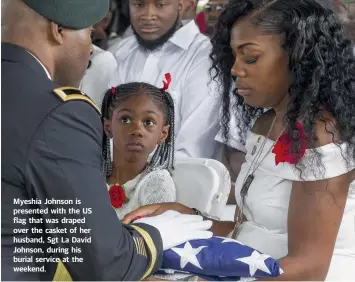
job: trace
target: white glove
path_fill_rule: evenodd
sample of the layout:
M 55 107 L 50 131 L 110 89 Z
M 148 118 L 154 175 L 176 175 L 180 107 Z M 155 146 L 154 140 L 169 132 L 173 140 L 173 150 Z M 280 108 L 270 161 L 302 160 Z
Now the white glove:
M 169 249 L 187 241 L 195 239 L 207 239 L 212 237 L 213 233 L 207 230 L 212 227 L 212 221 L 208 220 L 203 220 L 203 217 L 198 215 L 188 215 L 182 214 L 176 211 L 170 210 L 160 215 L 152 217 L 147 217 L 134 221 L 134 223 L 142 223 L 150 225 L 156 228 L 160 233 L 162 239 L 163 245 L 163 250 Z

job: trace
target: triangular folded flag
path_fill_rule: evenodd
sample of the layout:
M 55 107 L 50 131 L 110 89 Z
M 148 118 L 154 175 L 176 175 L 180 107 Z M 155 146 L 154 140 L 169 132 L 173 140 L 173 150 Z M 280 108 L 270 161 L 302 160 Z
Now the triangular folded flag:
M 209 281 L 218 280 L 229 280 L 238 281 L 248 278 L 278 277 L 283 273 L 277 260 L 276 260 L 265 254 L 263 254 L 254 249 L 243 244 L 233 239 L 213 236 L 211 239 L 192 240 L 165 251 L 163 257 L 162 270 L 174 271 L 177 273 L 187 273 L 194 274 Z

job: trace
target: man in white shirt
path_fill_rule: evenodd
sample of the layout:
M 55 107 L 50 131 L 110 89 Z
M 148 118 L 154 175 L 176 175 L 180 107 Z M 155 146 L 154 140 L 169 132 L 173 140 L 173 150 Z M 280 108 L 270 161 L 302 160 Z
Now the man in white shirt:
M 109 49 L 114 53 L 118 66 L 117 71 L 111 81 L 109 86 L 115 86 L 119 84 L 135 81 L 144 81 L 159 87 L 163 87 L 164 74 L 171 73 L 172 81 L 168 90 L 174 99 L 176 115 L 176 140 L 175 147 L 177 151 L 176 157 L 188 156 L 209 158 L 214 155 L 216 147 L 215 137 L 219 129 L 219 100 L 216 82 L 210 80 L 209 70 L 211 63 L 209 56 L 211 45 L 208 38 L 201 34 L 194 21 L 190 22 L 183 26 L 179 18 L 179 13 L 181 9 L 181 0 L 166 0 L 162 1 L 142 0 L 130 0 L 130 15 L 132 27 L 135 34 Z

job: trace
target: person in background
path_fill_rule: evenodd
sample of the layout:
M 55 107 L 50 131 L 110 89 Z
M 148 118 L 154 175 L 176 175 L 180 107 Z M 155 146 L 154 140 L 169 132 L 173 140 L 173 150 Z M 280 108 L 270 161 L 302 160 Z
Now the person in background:
M 116 61 L 111 52 L 107 51 L 108 45 L 109 44 L 111 31 L 113 31 L 114 23 L 118 15 L 124 12 L 116 9 L 121 9 L 121 6 L 116 7 L 115 1 L 111 0 L 110 3 L 110 9 L 106 16 L 98 23 L 94 25 L 95 31 L 93 34 L 93 51 L 89 59 L 89 64 L 84 76 L 80 83 L 80 89 L 93 100 L 100 109 L 103 97 L 103 96 L 108 86 L 111 75 L 112 75 L 117 67 Z
M 340 21 L 344 28 L 346 33 L 350 39 L 355 44 L 355 0 L 333 0 L 333 2 L 334 8 L 337 14 Z M 355 53 L 355 46 L 354 47 L 354 55 Z
M 133 82 L 109 89 L 105 94 L 102 105 L 102 115 L 101 119 L 104 127 L 102 154 L 104 161 L 103 166 L 112 205 L 120 220 L 128 213 L 143 205 L 166 202 L 174 202 L 176 198 L 176 189 L 171 174 L 174 168 L 174 104 L 170 95 L 167 91 L 168 87 L 160 89 L 154 86 L 144 83 Z M 155 149 L 154 155 L 148 160 L 149 156 Z
M 205 13 L 206 12 L 203 11 L 199 12 L 196 16 L 195 21 L 200 30 L 201 33 L 206 34 L 207 32 L 207 27 Z
M 180 17 L 182 21 L 182 24 L 186 24 L 188 22 L 194 19 L 196 23 L 199 28 L 201 33 L 204 34 L 206 33 L 207 29 L 204 12 L 202 11 L 197 14 L 197 8 L 198 0 L 182 0 L 182 8 L 180 13 Z
M 228 1 L 224 0 L 209 0 L 207 4 L 204 7 L 205 19 L 206 17 L 207 32 L 208 36 L 212 36 L 214 33 L 214 29 L 219 15 L 223 9 L 223 8 Z
M 92 39 L 93 44 L 99 47 L 105 51 L 108 47 L 109 33 L 108 28 L 110 25 L 113 18 L 113 14 L 111 10 L 109 10 L 109 11 L 105 17 L 98 23 L 93 26 L 95 30 L 93 34 Z
M 114 19 L 112 23 L 110 38 L 108 44 L 108 51 L 112 51 L 112 46 L 116 46 L 119 42 L 123 40 L 123 39 L 133 35 L 133 31 L 130 24 L 129 7 L 129 0 L 112 0 L 112 1 L 115 5 L 116 8 L 115 15 Z
M 110 204 L 104 177 L 101 171 L 102 126 L 98 109 L 92 101 L 78 89 L 67 86 L 78 85 L 88 65 L 92 41 L 93 26 L 107 14 L 109 5 L 108 0 L 3 0 L 1 9 L 2 103 L 2 115 L 7 118 L 2 120 L 1 219 L 1 279 L 8 281 L 95 280 L 114 281 L 143 279 L 161 267 L 163 249 L 169 248 L 192 238 L 212 236 L 207 230 L 212 223 L 202 221 L 201 217 L 190 217 L 172 212 L 152 219 L 151 224 L 135 224 L 125 225 L 120 222 Z M 79 209 L 80 213 L 69 215 L 70 219 L 85 219 L 84 223 L 77 223 L 74 227 L 84 229 L 90 233 L 69 233 L 74 224 L 62 219 L 68 218 L 68 208 Z M 14 231 L 20 226 L 13 221 L 15 208 L 26 212 L 19 217 L 26 222 L 21 228 L 27 229 L 29 233 L 19 234 Z M 49 253 L 48 246 L 58 249 L 78 247 L 82 253 L 66 255 L 62 252 Z M 23 260 L 29 256 L 25 249 L 37 251 L 32 262 L 16 263 L 13 256 Z M 37 220 L 36 227 L 44 233 L 32 233 L 33 223 L 28 222 L 31 217 Z M 45 213 L 47 209 L 65 209 L 66 213 L 57 214 Z M 54 233 L 59 230 L 68 243 L 49 233 L 45 229 Z M 83 262 L 79 263 L 72 260 L 73 256 L 82 258 Z M 14 254 L 15 248 L 19 248 L 21 252 Z M 23 205 L 15 204 L 15 200 L 20 201 Z M 34 215 L 26 211 L 37 211 Z M 42 266 L 36 259 L 43 260 Z M 15 242 L 14 237 L 23 242 Z M 174 226 L 180 227 L 172 232 Z M 87 243 L 89 235 L 92 241 Z M 15 267 L 24 268 L 17 271 Z
M 110 85 L 113 86 L 133 81 L 140 81 L 149 83 L 156 86 L 160 86 L 165 73 L 170 73 L 174 79 L 170 85 L 169 92 L 174 100 L 176 112 L 175 122 L 176 142 L 175 140 L 176 157 L 200 157 L 209 158 L 214 155 L 216 148 L 216 142 L 214 138 L 219 129 L 218 113 L 220 106 L 217 95 L 217 83 L 210 80 L 209 69 L 211 65 L 211 61 L 208 55 L 211 49 L 211 44 L 206 36 L 202 35 L 194 21 L 190 22 L 183 26 L 179 17 L 182 7 L 182 0 L 167 0 L 163 1 L 143 0 L 130 0 L 130 17 L 135 36 L 127 38 L 112 49 L 118 65 L 117 70 L 113 75 Z
M 104 50 L 94 45 L 93 46 L 93 52 L 90 56 L 89 60 L 89 64 L 84 76 L 80 84 L 80 89 L 93 100 L 98 107 L 101 108 L 101 104 L 106 90 L 108 86 L 111 76 L 115 72 L 117 67 L 117 63 L 112 53 Z

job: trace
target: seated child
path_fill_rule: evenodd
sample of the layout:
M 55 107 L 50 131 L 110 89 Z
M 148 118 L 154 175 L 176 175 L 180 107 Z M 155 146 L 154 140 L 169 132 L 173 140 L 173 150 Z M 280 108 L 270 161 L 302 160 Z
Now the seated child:
M 164 81 L 164 88 L 160 89 L 147 83 L 132 82 L 113 87 L 105 93 L 102 105 L 102 121 L 104 128 L 102 156 L 103 154 L 103 169 L 107 179 L 107 185 L 112 205 L 115 209 L 120 220 L 128 213 L 143 205 L 165 202 L 174 202 L 176 198 L 176 191 L 174 182 L 170 174 L 174 166 L 174 102 L 167 90 L 168 86 Z M 154 154 L 148 162 L 149 155 L 155 150 Z M 111 155 L 111 138 L 113 142 L 113 151 Z

